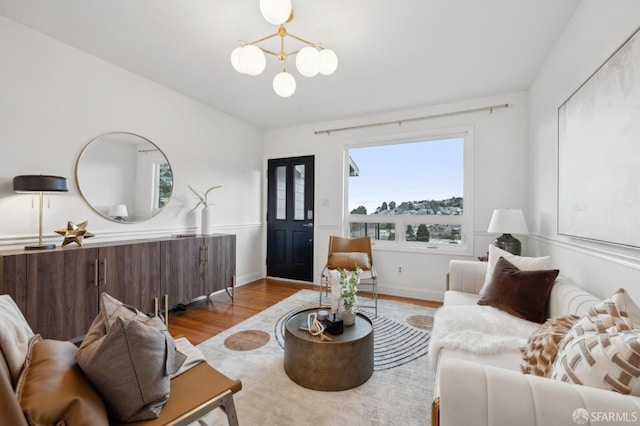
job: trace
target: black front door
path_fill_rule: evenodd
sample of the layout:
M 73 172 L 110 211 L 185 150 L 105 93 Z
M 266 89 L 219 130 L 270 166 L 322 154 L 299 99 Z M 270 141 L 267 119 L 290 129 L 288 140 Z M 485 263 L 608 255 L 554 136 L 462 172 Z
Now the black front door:
M 309 156 L 268 160 L 268 197 L 267 220 L 267 276 L 313 282 L 313 237 L 314 193 L 314 156 Z

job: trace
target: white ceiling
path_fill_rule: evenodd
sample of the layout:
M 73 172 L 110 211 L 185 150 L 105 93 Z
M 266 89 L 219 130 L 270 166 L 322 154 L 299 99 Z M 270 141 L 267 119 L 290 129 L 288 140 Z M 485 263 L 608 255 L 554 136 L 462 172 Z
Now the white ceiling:
M 525 90 L 581 0 L 293 0 L 295 19 L 286 27 L 289 32 L 335 50 L 340 64 L 333 75 L 307 78 L 297 74 L 292 57 L 286 62 L 297 81 L 297 92 L 290 98 L 280 98 L 272 91 L 271 80 L 279 70 L 278 60 L 267 55 L 267 69 L 258 77 L 238 74 L 230 64 L 230 53 L 242 40 L 252 42 L 277 30 L 260 15 L 259 0 L 0 0 L 0 14 L 89 53 L 262 128 L 277 128 L 324 121 L 521 90 Z M 291 38 L 286 38 L 285 51 L 298 50 Z

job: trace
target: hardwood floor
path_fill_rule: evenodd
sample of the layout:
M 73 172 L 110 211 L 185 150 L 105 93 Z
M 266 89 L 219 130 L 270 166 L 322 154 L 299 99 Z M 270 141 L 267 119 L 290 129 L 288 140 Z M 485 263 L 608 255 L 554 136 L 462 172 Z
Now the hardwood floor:
M 302 289 L 319 290 L 317 285 L 296 283 L 271 279 L 262 279 L 236 288 L 235 299 L 233 303 L 226 293 L 220 293 L 211 297 L 210 302 L 205 299 L 193 303 L 184 311 L 172 311 L 169 315 L 169 331 L 174 336 L 185 336 L 194 346 L 245 320 Z M 379 295 L 379 299 L 385 299 L 416 304 L 421 306 L 434 307 L 442 306 L 440 302 L 429 301 L 393 296 Z

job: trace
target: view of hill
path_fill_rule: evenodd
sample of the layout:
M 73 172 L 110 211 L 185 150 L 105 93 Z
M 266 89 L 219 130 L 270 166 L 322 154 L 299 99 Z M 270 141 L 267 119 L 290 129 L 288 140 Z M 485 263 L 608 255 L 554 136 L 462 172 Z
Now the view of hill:
M 454 197 L 443 200 L 404 201 L 399 204 L 393 201 L 383 203 L 371 214 L 378 215 L 463 215 L 463 197 Z M 461 236 L 461 226 L 448 224 L 406 224 L 404 241 L 459 244 Z M 395 223 L 351 223 L 351 238 L 368 235 L 379 240 L 396 240 Z M 365 206 L 360 206 L 349 213 L 367 215 Z
M 461 215 L 463 212 L 463 197 L 453 197 L 448 199 L 442 200 L 403 201 L 399 205 L 395 201 L 383 202 L 375 211 L 370 214 L 395 215 L 402 214 L 427 215 Z M 364 206 L 360 206 L 350 212 L 352 214 L 369 214 L 366 209 Z

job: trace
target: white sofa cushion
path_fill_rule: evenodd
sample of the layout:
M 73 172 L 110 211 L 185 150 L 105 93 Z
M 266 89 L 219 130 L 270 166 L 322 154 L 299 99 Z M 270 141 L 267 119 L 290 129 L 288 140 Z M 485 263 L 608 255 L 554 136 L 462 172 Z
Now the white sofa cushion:
M 573 419 L 576 414 L 587 413 L 591 425 L 618 425 L 637 424 L 640 410 L 640 398 L 588 387 L 569 384 L 488 365 L 445 357 L 442 361 L 440 376 L 440 425 L 447 426 L 471 425 L 478 426 L 574 426 L 579 423 Z M 618 416 L 618 421 L 608 421 L 607 417 L 614 413 Z
M 478 294 L 450 290 L 445 292 L 443 306 L 468 305 L 476 305 L 480 297 Z

